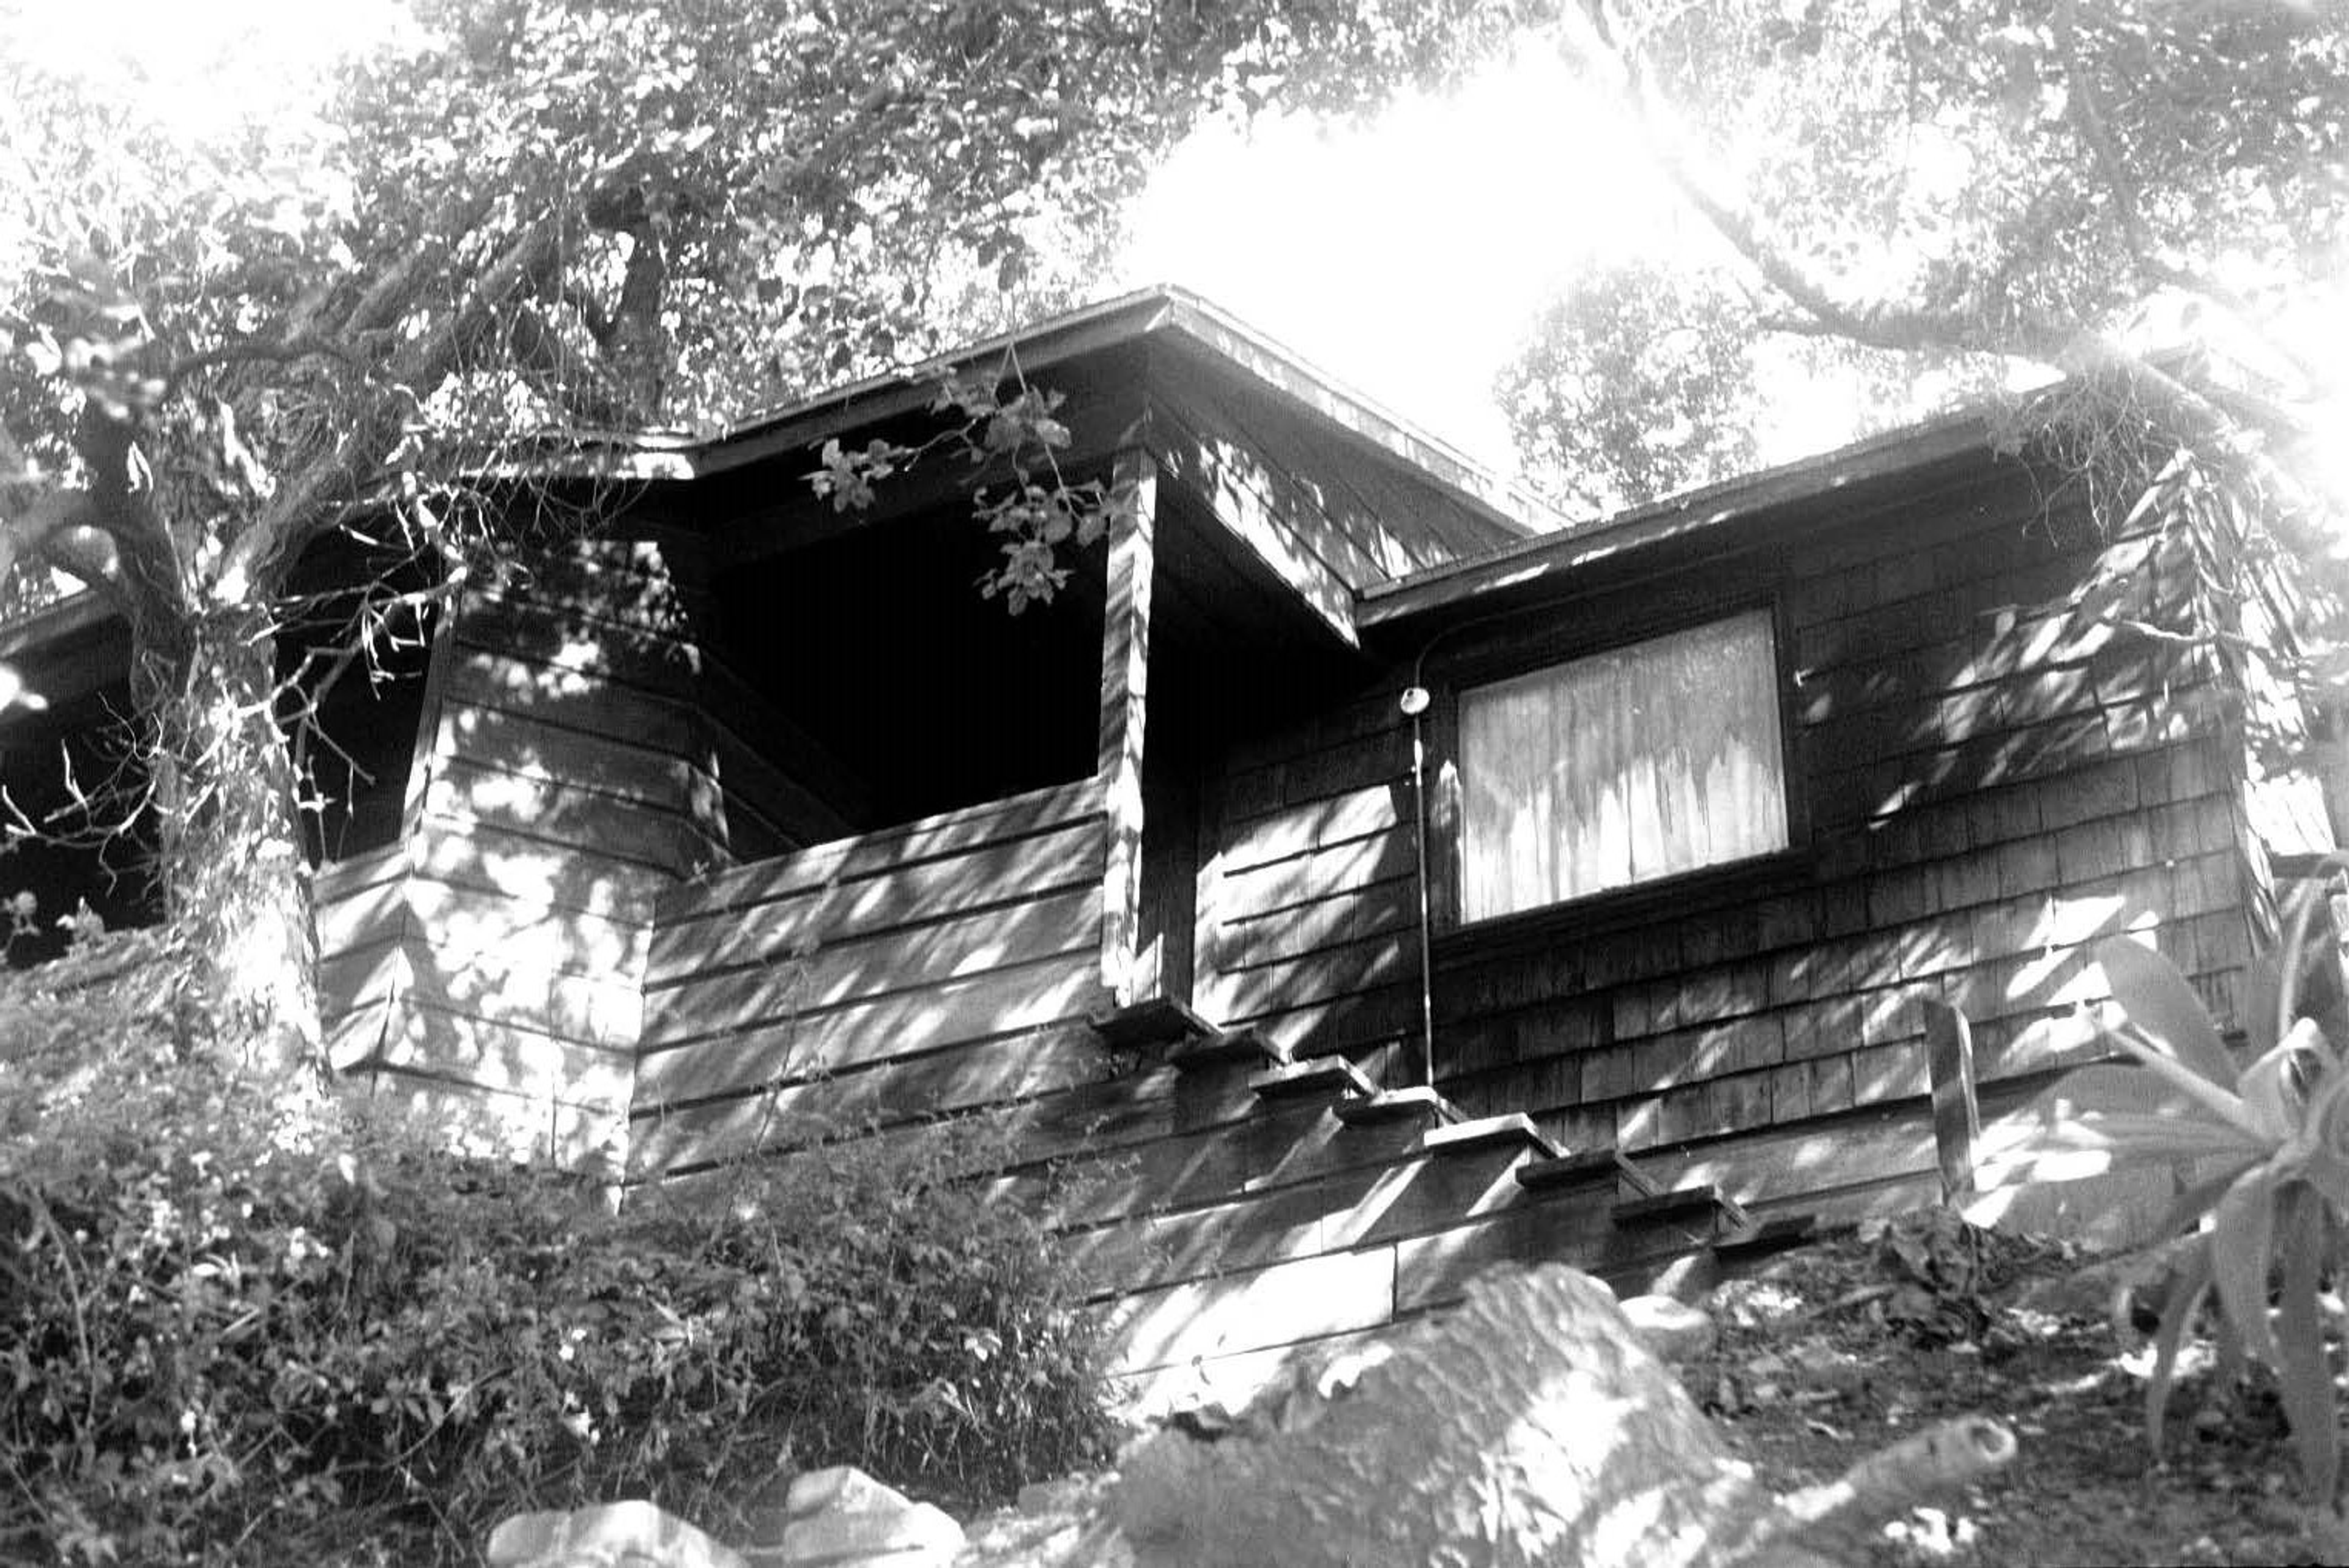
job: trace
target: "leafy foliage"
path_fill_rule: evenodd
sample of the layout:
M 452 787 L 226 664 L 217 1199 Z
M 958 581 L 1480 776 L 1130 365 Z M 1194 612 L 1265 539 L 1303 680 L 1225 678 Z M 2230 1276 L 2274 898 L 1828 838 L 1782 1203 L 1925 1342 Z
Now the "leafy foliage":
M 1884 1302 L 1883 1315 L 1928 1343 L 1976 1339 L 1990 1320 L 1984 1295 L 1992 1281 L 1984 1248 L 1997 1249 L 1998 1238 L 1973 1226 L 1951 1208 L 1930 1208 L 1904 1214 L 1883 1225 L 1877 1240 L 1878 1260 L 1896 1283 Z
M 2102 1150 L 2116 1158 L 2174 1162 L 2197 1174 L 2161 1231 L 2208 1222 L 2179 1265 L 2161 1317 L 2145 1412 L 2148 1440 L 2158 1449 L 2180 1344 L 2206 1300 L 2216 1300 L 2227 1357 L 2239 1365 L 2244 1357 L 2274 1369 L 2306 1482 L 2321 1506 L 2332 1506 L 2341 1472 L 2335 1397 L 2320 1296 L 2327 1274 L 2341 1262 L 2349 1202 L 2349 1063 L 2315 1016 L 2302 1016 L 2300 969 L 2312 899 L 2302 897 L 2282 966 L 2268 970 L 2259 988 L 2271 1005 L 2250 1009 L 2260 1050 L 2240 1070 L 2188 982 L 2159 954 L 2124 938 L 2106 939 L 2095 951 L 2127 1023 L 2112 1037 L 2140 1066 L 2097 1066 L 2065 1075 L 2044 1148 Z M 2337 1033 L 2337 985 L 2323 1009 Z
M 2349 29 L 2338 6 L 2168 5 L 2133 0 L 1979 0 L 1927 7 L 1884 0 L 1692 5 L 1626 1 L 1563 10 L 1552 31 L 1559 50 L 1640 141 L 1709 240 L 1585 277 L 1543 319 L 1501 384 L 1530 459 L 1554 463 L 1553 487 L 1574 503 L 1634 501 L 1733 473 L 1783 403 L 1826 390 L 1849 402 L 1854 435 L 2059 374 L 2078 376 L 2092 396 L 2028 405 L 2066 461 L 2106 480 L 2099 521 L 2116 525 L 2176 453 L 2248 497 L 2262 524 L 2337 510 L 2305 445 L 2344 393 L 2337 366 L 2313 345 L 2310 306 L 2342 308 L 2338 266 L 2349 240 Z M 2298 551 L 2298 572 L 2338 577 L 2338 562 L 2322 549 Z M 2210 361 L 2159 356 L 2184 339 L 2213 346 Z
M 997 376 L 968 375 L 944 380 L 929 407 L 932 414 L 948 417 L 942 429 L 916 447 L 874 438 L 862 450 L 845 450 L 835 438 L 823 444 L 820 468 L 805 477 L 816 495 L 832 499 L 835 511 L 861 511 L 874 504 L 875 485 L 941 449 L 961 456 L 983 475 L 973 495 L 975 517 L 1001 540 L 1003 562 L 980 577 L 977 587 L 985 597 L 1003 596 L 1010 614 L 1051 599 L 1071 575 L 1059 552 L 1065 547 L 1080 549 L 1098 542 L 1135 502 L 1098 478 L 1073 482 L 1061 469 L 1058 454 L 1071 443 L 1070 432 L 1056 416 L 1065 394 L 1029 384 L 1014 354 L 1007 353 Z M 989 490 L 987 476 L 1009 471 L 999 489 Z
M 1749 468 L 1756 455 L 1753 434 L 1735 401 L 1746 377 L 1747 343 L 1736 315 L 1737 303 L 1717 279 L 1680 275 L 1656 268 L 1629 266 L 1587 279 L 1544 310 L 1523 349 L 1496 377 L 1495 394 L 1506 412 L 1519 453 L 1557 506 L 1598 515 Z
M 71 1561 L 355 1561 L 364 1542 L 391 1561 L 468 1561 L 485 1529 L 510 1511 L 645 1494 L 723 1531 L 778 1469 L 848 1462 L 954 1503 L 1002 1501 L 1021 1483 L 1094 1460 L 1105 1435 L 1093 1336 L 1039 1217 L 961 1179 L 997 1153 L 981 1133 L 841 1143 L 729 1173 L 729 1186 L 644 1201 L 618 1217 L 558 1175 L 461 1163 L 431 1151 L 429 1137 L 325 1107 L 289 1111 L 206 1057 L 182 1060 L 157 1026 L 122 1034 L 117 988 L 44 998 L 10 976 L 0 1008 L 0 1556 Z

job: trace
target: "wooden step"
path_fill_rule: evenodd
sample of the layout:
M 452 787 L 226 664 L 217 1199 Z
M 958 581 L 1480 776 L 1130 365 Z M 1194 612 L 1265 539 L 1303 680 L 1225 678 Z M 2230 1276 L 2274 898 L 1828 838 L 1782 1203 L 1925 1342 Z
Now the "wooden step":
M 1516 1173 L 1519 1184 L 1533 1191 L 1611 1184 L 1617 1196 L 1641 1198 L 1656 1196 L 1661 1190 L 1657 1182 L 1611 1147 L 1563 1154 L 1557 1158 L 1536 1161 L 1519 1168 Z
M 1182 1002 L 1167 998 L 1153 998 L 1118 1008 L 1102 1010 L 1090 1015 L 1087 1022 L 1107 1045 L 1120 1049 L 1138 1049 L 1209 1037 L 1221 1033 L 1218 1027 Z
M 1167 1049 L 1164 1058 L 1166 1064 L 1184 1073 L 1242 1065 L 1285 1065 L 1288 1059 L 1282 1050 L 1252 1027 L 1230 1031 L 1215 1031 L 1204 1037 L 1180 1041 Z
M 1733 1234 L 1753 1222 L 1742 1207 L 1710 1182 L 1617 1202 L 1612 1210 L 1615 1223 L 1619 1226 L 1647 1222 L 1692 1222 L 1698 1215 L 1710 1215 L 1710 1229 L 1715 1236 Z
M 1429 1130 L 1421 1139 L 1423 1150 L 1430 1153 L 1455 1151 L 1500 1144 L 1514 1144 L 1534 1150 L 1541 1159 L 1563 1159 L 1566 1151 L 1540 1131 L 1528 1115 L 1514 1112 L 1473 1119 Z
M 1729 1259 L 1750 1260 L 1805 1243 L 1819 1234 L 1820 1229 L 1816 1216 L 1808 1212 L 1798 1212 L 1750 1220 L 1719 1237 L 1713 1245 L 1716 1253 Z
M 1271 1099 L 1319 1093 L 1368 1099 L 1379 1094 L 1379 1089 L 1349 1058 L 1330 1054 L 1272 1067 L 1248 1076 L 1247 1088 L 1259 1097 Z
M 1423 1116 L 1440 1127 L 1457 1124 L 1469 1119 L 1458 1109 L 1433 1089 L 1423 1085 L 1397 1089 L 1379 1091 L 1362 1099 L 1341 1101 L 1336 1109 L 1336 1116 L 1348 1126 L 1363 1126 Z

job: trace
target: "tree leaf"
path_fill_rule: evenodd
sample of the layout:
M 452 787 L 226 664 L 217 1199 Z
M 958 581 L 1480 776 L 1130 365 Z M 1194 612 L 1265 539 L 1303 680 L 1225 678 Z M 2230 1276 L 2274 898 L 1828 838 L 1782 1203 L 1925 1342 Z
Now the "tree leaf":
M 2147 1386 L 2145 1411 L 2148 1445 L 2158 1458 L 2163 1449 L 2163 1419 L 2174 1376 L 2178 1352 L 2185 1332 L 2211 1285 L 2211 1263 L 2207 1244 L 2191 1248 L 2181 1261 L 2170 1292 L 2168 1304 L 2155 1338 L 2156 1359 Z
M 2300 1125 L 2306 1099 L 2294 1082 L 2294 1064 L 2309 1046 L 2315 1027 L 2303 1020 L 2305 1031 L 2299 1027 L 2264 1052 L 2240 1074 L 2237 1087 L 2248 1110 L 2263 1133 L 2279 1142 L 2290 1142 Z
M 2108 1150 L 2117 1156 L 2178 1160 L 2236 1156 L 2263 1159 L 2273 1153 L 2273 1145 L 2232 1124 L 2204 1118 L 2189 1119 L 2138 1112 L 2077 1110 L 2065 1114 L 2058 1111 L 2058 1119 L 2032 1137 L 2031 1148 L 2054 1151 Z
M 2224 1311 L 2241 1336 L 2246 1351 L 2254 1358 L 2272 1366 L 2278 1361 L 2268 1315 L 2268 1277 L 2271 1260 L 2275 1209 L 2274 1176 L 2264 1163 L 2242 1173 L 2230 1185 L 2215 1209 L 2209 1245 L 2214 1282 Z
M 2168 959 L 2151 948 L 2127 938 L 2116 937 L 2098 942 L 2094 951 L 2116 999 L 2132 1022 L 2152 1040 L 2213 1085 L 2232 1090 L 2237 1074 L 2218 1031 L 2185 978 Z
M 2284 1274 L 2278 1318 L 2280 1394 L 2313 1502 L 2329 1508 L 2338 1484 L 2340 1451 L 2333 1385 L 2323 1337 L 2323 1317 L 2318 1299 L 2326 1252 L 2326 1224 L 2323 1201 L 2308 1187 L 2295 1183 L 2282 1195 L 2283 1213 L 2277 1233 Z
M 2265 1140 L 2255 1120 L 2238 1095 L 2212 1082 L 2169 1054 L 2162 1046 L 2131 1029 L 2113 1032 L 2109 1037 L 2140 1063 L 2196 1102 L 2205 1111 L 2238 1128 L 2252 1138 Z
M 2180 1234 L 2208 1213 L 2239 1177 L 2259 1161 L 2253 1161 L 2233 1166 L 2208 1180 L 2198 1182 L 2180 1194 L 2156 1227 L 2154 1234 L 2164 1237 Z

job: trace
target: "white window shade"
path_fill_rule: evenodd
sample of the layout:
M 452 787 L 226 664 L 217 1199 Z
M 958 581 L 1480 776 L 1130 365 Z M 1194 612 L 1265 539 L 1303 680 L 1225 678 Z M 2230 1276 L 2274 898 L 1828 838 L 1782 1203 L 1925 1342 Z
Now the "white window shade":
M 1775 653 L 1770 615 L 1758 611 L 1463 692 L 1459 708 L 1459 764 L 1464 785 L 1461 876 L 1462 918 L 1482 920 L 1759 855 L 1786 847 L 1787 834 Z

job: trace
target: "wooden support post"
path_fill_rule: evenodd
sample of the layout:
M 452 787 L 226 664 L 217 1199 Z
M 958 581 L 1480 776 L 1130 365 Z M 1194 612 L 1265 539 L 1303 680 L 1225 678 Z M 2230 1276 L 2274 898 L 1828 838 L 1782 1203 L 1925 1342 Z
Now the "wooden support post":
M 1135 1002 L 1152 984 L 1138 954 L 1143 810 L 1143 791 L 1151 593 L 1154 548 L 1155 465 L 1146 453 L 1127 450 L 1114 461 L 1112 494 L 1128 502 L 1109 537 L 1098 774 L 1104 789 L 1108 839 L 1102 903 L 1102 979 L 1121 1007 Z
M 1928 1047 L 1934 1133 L 1944 1203 L 1961 1203 L 1974 1194 L 1975 1150 L 1982 1133 L 1970 1025 L 1955 1007 L 1928 997 L 1920 1001 Z

